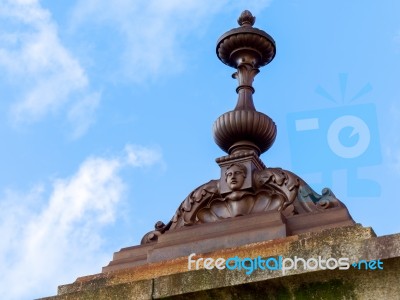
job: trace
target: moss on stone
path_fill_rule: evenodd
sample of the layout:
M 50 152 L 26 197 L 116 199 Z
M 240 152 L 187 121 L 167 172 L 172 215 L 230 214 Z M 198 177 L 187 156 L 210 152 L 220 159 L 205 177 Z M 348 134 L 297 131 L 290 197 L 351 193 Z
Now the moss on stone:
M 299 286 L 293 293 L 294 299 L 302 300 L 319 299 L 329 300 L 346 299 L 354 299 L 355 295 L 353 290 L 353 286 L 349 283 L 346 283 L 341 280 L 332 280 L 327 282 L 316 282 L 304 283 Z

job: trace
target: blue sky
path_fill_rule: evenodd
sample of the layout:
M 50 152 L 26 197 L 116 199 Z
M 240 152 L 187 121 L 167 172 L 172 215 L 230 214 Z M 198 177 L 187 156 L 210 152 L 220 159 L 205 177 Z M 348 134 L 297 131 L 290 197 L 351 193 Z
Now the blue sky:
M 237 26 L 236 19 L 242 10 L 250 9 L 257 18 L 255 26 L 268 32 L 277 42 L 277 55 L 270 65 L 262 68 L 254 83 L 256 108 L 273 118 L 279 130 L 275 145 L 261 157 L 267 165 L 289 169 L 306 179 L 317 192 L 327 185 L 346 204 L 355 220 L 365 226 L 372 226 L 379 235 L 400 232 L 398 189 L 400 177 L 400 26 L 398 1 L 272 1 L 117 0 L 113 1 L 91 0 L 60 1 L 18 0 L 0 0 L 0 199 L 0 293 L 7 299 L 26 299 L 55 294 L 57 285 L 73 282 L 78 276 L 98 273 L 112 259 L 112 253 L 123 247 L 138 244 L 142 236 L 159 220 L 167 222 L 183 199 L 196 187 L 219 176 L 219 168 L 214 160 L 224 154 L 213 142 L 211 130 L 214 119 L 234 107 L 236 100 L 236 81 L 230 77 L 234 70 L 222 64 L 215 55 L 216 39 L 226 31 Z M 315 120 L 313 131 L 298 127 L 302 120 Z

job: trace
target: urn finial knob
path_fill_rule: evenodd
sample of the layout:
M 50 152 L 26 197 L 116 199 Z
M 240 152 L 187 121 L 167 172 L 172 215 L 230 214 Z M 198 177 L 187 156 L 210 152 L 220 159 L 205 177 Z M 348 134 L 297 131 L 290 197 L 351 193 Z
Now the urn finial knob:
M 238 19 L 238 24 L 241 26 L 253 26 L 255 23 L 256 18 L 257 17 L 253 16 L 251 12 L 247 10 L 244 10 L 241 14 Z

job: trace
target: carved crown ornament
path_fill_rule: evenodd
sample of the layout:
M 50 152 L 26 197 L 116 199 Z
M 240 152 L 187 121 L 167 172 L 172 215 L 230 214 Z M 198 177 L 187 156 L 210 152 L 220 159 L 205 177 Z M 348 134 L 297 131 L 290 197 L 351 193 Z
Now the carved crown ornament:
M 270 212 L 278 212 L 285 218 L 323 212 L 339 208 L 347 210 L 344 204 L 336 198 L 330 189 L 325 188 L 320 196 L 303 180 L 292 172 L 278 168 L 272 168 L 266 167 L 259 157 L 263 153 L 269 149 L 275 141 L 277 130 L 274 121 L 267 115 L 256 110 L 253 101 L 253 82 L 256 75 L 260 72 L 259 68 L 266 65 L 272 61 L 276 53 L 276 45 L 272 37 L 264 31 L 253 27 L 256 18 L 246 9 L 240 16 L 238 20 L 240 27 L 232 29 L 224 34 L 217 40 L 216 53 L 219 59 L 225 64 L 237 70 L 231 76 L 239 81 L 236 90 L 238 97 L 236 107 L 218 117 L 213 126 L 213 134 L 216 144 L 229 155 L 215 159 L 221 168 L 221 178 L 203 184 L 190 193 L 179 206 L 171 220 L 165 224 L 160 221 L 155 224 L 155 229 L 144 235 L 140 244 L 149 244 L 157 242 L 160 236 L 184 228 L 209 223 L 215 223 L 230 219 L 237 219 L 244 216 L 266 214 Z M 348 213 L 347 220 L 354 223 Z

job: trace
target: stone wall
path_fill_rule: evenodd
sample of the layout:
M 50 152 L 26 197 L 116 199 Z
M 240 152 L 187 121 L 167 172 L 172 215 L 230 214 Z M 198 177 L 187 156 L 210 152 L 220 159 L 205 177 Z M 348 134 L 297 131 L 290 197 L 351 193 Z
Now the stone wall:
M 346 257 L 351 262 L 378 260 L 382 262 L 383 269 L 368 270 L 358 269 L 352 266 L 347 270 L 305 270 L 301 268 L 286 271 L 284 276 L 280 270 L 256 270 L 250 275 L 246 275 L 245 270 L 211 269 L 188 270 L 188 261 L 187 257 L 111 272 L 78 278 L 74 283 L 59 287 L 58 296 L 43 298 L 48 300 L 75 299 L 216 299 L 400 299 L 400 234 L 376 237 L 371 228 L 365 228 L 359 225 L 322 230 L 316 233 L 307 233 L 280 239 L 256 243 L 234 248 L 211 252 L 200 256 L 213 258 L 246 257 L 255 258 L 259 256 L 264 258 L 281 256 L 286 257 L 318 258 L 319 255 L 324 259 Z

